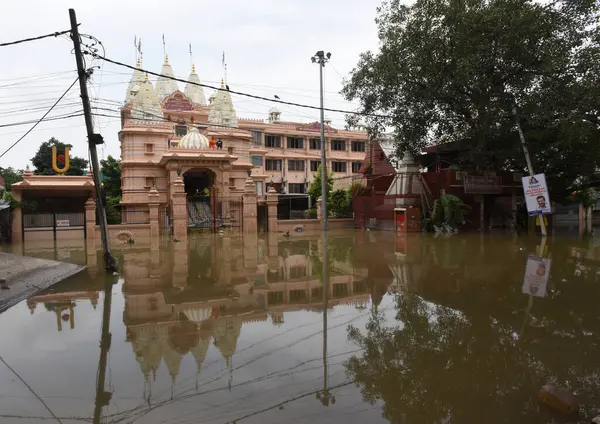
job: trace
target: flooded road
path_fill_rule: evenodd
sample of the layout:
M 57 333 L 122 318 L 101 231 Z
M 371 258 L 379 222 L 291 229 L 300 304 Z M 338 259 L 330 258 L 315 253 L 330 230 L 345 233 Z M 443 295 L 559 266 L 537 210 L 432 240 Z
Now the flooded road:
M 101 267 L 101 254 L 76 247 L 27 245 L 22 254 L 89 265 L 87 271 L 31 298 L 0 315 L 0 423 L 92 422 L 113 423 L 379 423 L 533 423 L 566 422 L 538 405 L 537 393 L 548 381 L 569 389 L 580 397 L 582 424 L 600 413 L 600 250 L 593 239 L 552 238 L 540 249 L 535 240 L 492 235 L 457 235 L 444 239 L 422 234 L 401 238 L 390 233 L 368 232 L 332 233 L 325 244 L 317 236 L 293 234 L 288 238 L 271 235 L 252 240 L 222 235 L 199 235 L 182 244 L 164 241 L 155 246 L 125 245 L 114 248 L 120 267 L 120 277 L 106 277 Z

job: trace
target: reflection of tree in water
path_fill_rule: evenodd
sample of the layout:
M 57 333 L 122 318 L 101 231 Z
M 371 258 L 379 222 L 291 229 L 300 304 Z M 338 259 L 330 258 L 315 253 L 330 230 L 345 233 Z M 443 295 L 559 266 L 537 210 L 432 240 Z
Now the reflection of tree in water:
M 502 301 L 498 302 L 497 291 L 486 297 L 470 290 L 451 300 L 453 308 L 432 304 L 417 296 L 398 296 L 397 301 L 396 325 L 387 322 L 382 313 L 376 313 L 370 318 L 365 332 L 351 326 L 348 331 L 349 338 L 363 349 L 362 356 L 354 356 L 346 362 L 347 374 L 360 385 L 364 399 L 370 402 L 383 401 L 383 416 L 392 422 L 470 423 L 491 422 L 548 422 L 552 419 L 538 408 L 536 397 L 542 385 L 554 380 L 560 385 L 568 385 L 582 400 L 582 416 L 589 419 L 597 405 L 597 394 L 600 390 L 600 375 L 598 371 L 600 319 L 596 301 L 584 300 L 590 297 L 597 299 L 600 289 L 592 280 L 576 284 L 561 281 L 566 278 L 561 268 L 552 279 L 554 291 L 547 299 L 537 299 L 527 318 L 523 314 L 528 298 L 516 287 L 505 291 Z M 523 328 L 524 318 L 529 323 Z M 460 307 L 453 306 L 461 301 Z

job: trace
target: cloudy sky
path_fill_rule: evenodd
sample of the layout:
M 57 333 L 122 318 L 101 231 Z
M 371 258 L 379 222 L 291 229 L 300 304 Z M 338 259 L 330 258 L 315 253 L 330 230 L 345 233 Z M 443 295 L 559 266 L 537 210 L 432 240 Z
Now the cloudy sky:
M 189 43 L 192 43 L 193 57 L 199 76 L 204 83 L 218 85 L 223 75 L 221 60 L 224 50 L 228 71 L 228 83 L 232 89 L 272 98 L 276 94 L 283 100 L 318 106 L 318 68 L 309 59 L 319 49 L 332 52 L 331 62 L 324 70 L 326 107 L 348 110 L 356 109 L 357 104 L 348 103 L 338 94 L 343 80 L 356 63 L 359 53 L 378 47 L 374 17 L 381 0 L 278 0 L 165 1 L 92 0 L 75 3 L 81 33 L 94 35 L 104 44 L 107 57 L 131 64 L 135 64 L 134 36 L 142 39 L 144 68 L 159 72 L 163 59 L 162 33 L 165 35 L 167 54 L 177 76 L 187 78 L 190 68 Z M 75 79 L 75 60 L 71 53 L 72 43 L 66 36 L 0 48 L 0 155 L 30 128 L 31 124 L 13 125 L 40 118 Z M 75 2 L 35 0 L 4 1 L 0 18 L 0 43 L 68 29 L 69 25 L 68 9 Z M 0 159 L 0 167 L 25 167 L 41 143 L 53 136 L 74 146 L 73 154 L 88 158 L 83 117 L 75 117 L 43 123 Z M 96 61 L 87 65 L 99 65 L 91 82 L 90 93 L 95 106 L 116 110 L 123 101 L 131 71 L 111 64 Z M 96 130 L 101 132 L 106 143 L 99 156 L 120 155 L 118 138 L 119 124 L 117 118 L 95 117 Z M 238 117 L 263 119 L 272 103 L 233 95 Z M 48 117 L 55 117 L 80 112 L 77 84 Z M 318 119 L 318 111 L 281 105 L 282 119 L 309 122 Z M 343 114 L 328 113 L 336 127 L 343 127 Z M 117 115 L 103 109 L 106 114 Z M 207 98 L 210 90 L 204 90 Z

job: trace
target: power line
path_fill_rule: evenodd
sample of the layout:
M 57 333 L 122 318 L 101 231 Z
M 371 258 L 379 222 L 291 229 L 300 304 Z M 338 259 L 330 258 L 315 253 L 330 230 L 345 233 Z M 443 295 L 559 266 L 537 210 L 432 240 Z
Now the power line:
M 115 60 L 109 59 L 94 52 L 84 52 L 84 54 L 88 54 L 95 58 L 100 59 L 118 66 L 126 67 L 132 70 L 138 70 L 147 74 L 172 80 L 215 90 L 222 90 L 224 89 L 205 84 L 195 82 L 150 71 L 142 68 L 138 68 Z M 316 110 L 321 110 L 320 107 L 275 99 L 231 90 L 227 90 L 229 93 L 252 98 L 279 104 L 283 104 Z M 390 116 L 386 115 L 366 113 L 337 109 L 323 108 L 324 111 L 364 116 L 370 116 L 378 118 L 390 118 Z
M 48 406 L 44 401 L 33 389 L 11 366 L 0 356 L 0 361 L 19 379 L 44 406 L 56 420 L 57 421 L 62 424 L 62 422 L 54 413 Z
M 61 115 L 45 119 L 44 118 L 44 122 L 46 122 L 66 119 L 74 117 L 78 117 L 83 115 L 80 110 L 75 113 Z M 7 124 L 0 124 L 0 128 L 2 128 L 30 124 L 38 122 L 38 120 L 29 120 L 27 121 L 15 122 Z
M 74 85 L 78 82 L 79 78 L 78 76 L 73 82 L 67 89 L 56 101 L 40 119 L 21 137 L 0 155 L 0 159 L 29 134 L 37 125 L 41 123 L 44 119 L 54 108 L 66 95 Z
M 70 32 L 70 30 L 66 30 L 64 31 L 51 33 L 49 34 L 38 36 L 20 40 L 9 42 L 4 43 L 0 43 L 0 47 L 3 47 L 27 42 L 34 41 L 50 37 L 57 37 L 61 35 L 66 34 Z

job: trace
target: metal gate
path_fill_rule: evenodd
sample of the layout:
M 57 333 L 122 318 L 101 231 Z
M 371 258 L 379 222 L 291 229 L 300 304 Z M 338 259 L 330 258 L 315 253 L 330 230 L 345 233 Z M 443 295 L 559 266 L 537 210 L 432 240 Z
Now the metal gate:
M 22 230 L 23 240 L 30 238 L 40 238 L 47 239 L 51 237 L 55 240 L 59 238 L 67 239 L 86 238 L 86 221 L 84 212 L 76 212 L 72 213 L 23 213 Z M 38 233 L 35 237 L 32 233 Z
M 210 230 L 214 232 L 227 229 L 242 229 L 243 223 L 243 196 L 225 196 L 221 197 L 197 196 L 191 196 L 187 198 L 188 226 L 189 229 L 201 229 Z

